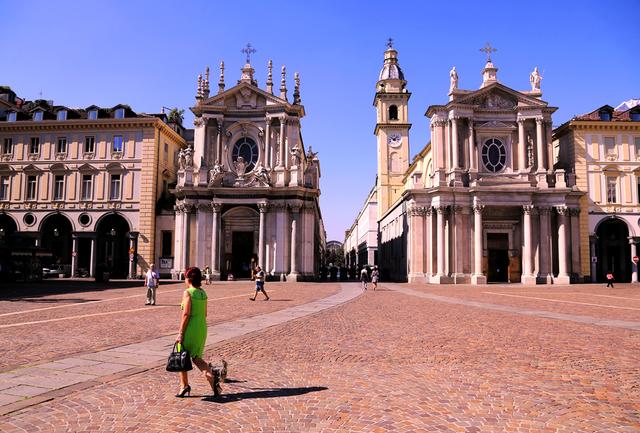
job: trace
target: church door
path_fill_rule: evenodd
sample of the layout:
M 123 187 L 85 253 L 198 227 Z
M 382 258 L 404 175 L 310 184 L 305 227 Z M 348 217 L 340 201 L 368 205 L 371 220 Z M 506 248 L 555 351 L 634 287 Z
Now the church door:
M 488 269 L 487 282 L 508 282 L 509 278 L 509 258 L 508 249 L 509 245 L 508 240 L 508 234 L 504 233 L 487 233 L 488 259 Z
M 235 278 L 251 278 L 251 268 L 253 255 L 254 237 L 254 232 L 234 231 L 232 234 L 232 258 L 231 269 Z

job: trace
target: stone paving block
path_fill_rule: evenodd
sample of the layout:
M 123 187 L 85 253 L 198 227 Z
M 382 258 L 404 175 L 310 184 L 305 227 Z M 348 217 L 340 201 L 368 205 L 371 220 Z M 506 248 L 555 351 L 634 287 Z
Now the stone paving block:
M 97 364 L 99 361 L 92 360 L 80 358 L 66 358 L 60 360 L 49 363 L 41 364 L 38 365 L 38 368 L 42 368 L 52 370 L 66 370 L 74 367 L 83 366 L 88 366 Z
M 24 397 L 13 395 L 5 394 L 1 392 L 0 393 L 0 406 L 8 405 L 9 404 L 22 400 Z M 5 430 L 0 430 L 0 431 L 4 431 Z M 0 424 L 1 426 L 1 421 Z
M 69 372 L 86 374 L 94 376 L 104 376 L 124 371 L 131 369 L 134 365 L 125 364 L 121 364 L 106 362 L 88 366 L 81 366 L 72 368 L 68 370 Z
M 12 395 L 24 397 L 31 397 L 42 394 L 51 390 L 50 388 L 46 388 L 27 385 L 18 385 L 11 388 L 3 389 L 2 394 Z

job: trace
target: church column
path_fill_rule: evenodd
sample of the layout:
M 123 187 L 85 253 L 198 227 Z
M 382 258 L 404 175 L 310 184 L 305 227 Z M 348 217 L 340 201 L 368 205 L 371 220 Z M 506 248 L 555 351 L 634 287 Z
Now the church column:
M 568 208 L 565 206 L 556 206 L 556 210 L 558 214 L 558 276 L 556 279 L 556 283 L 561 284 L 569 284 L 570 280 L 567 270 L 567 225 L 566 216 L 568 212 Z
M 96 249 L 96 238 L 94 235 L 91 239 L 90 252 L 90 263 L 89 276 L 91 277 L 95 277 L 96 257 L 95 251 Z
M 436 208 L 437 216 L 437 234 L 436 232 L 437 240 L 437 277 L 445 277 L 444 269 L 445 265 L 445 247 L 444 238 L 445 234 L 444 219 L 444 214 L 446 211 L 446 207 L 442 205 L 438 205 Z
M 259 235 L 258 258 L 258 264 L 264 269 L 266 265 L 265 260 L 265 245 L 266 231 L 266 227 L 265 223 L 266 213 L 268 209 L 268 203 L 258 203 L 259 213 L 260 211 L 259 228 Z
M 455 169 L 459 168 L 459 160 L 458 137 L 458 116 L 453 116 L 450 118 L 451 124 L 451 136 L 452 160 L 452 164 L 451 169 Z
M 299 276 L 298 269 L 298 256 L 297 251 L 298 235 L 297 222 L 299 214 L 300 209 L 300 205 L 291 205 L 291 226 L 290 249 L 290 273 L 286 281 L 294 282 L 298 281 Z
M 637 255 L 636 240 L 636 238 L 632 237 L 628 238 L 631 251 L 630 257 L 633 259 L 633 257 Z M 631 263 L 632 267 L 632 277 L 631 282 L 634 283 L 638 283 L 638 264 L 632 261 Z
M 72 236 L 72 247 L 71 268 L 71 277 L 75 277 L 77 272 L 77 261 L 78 241 L 77 237 L 74 233 Z
M 540 271 L 539 276 L 543 279 L 545 284 L 551 284 L 552 280 L 551 269 L 551 243 L 550 245 L 551 236 L 550 227 L 551 207 L 538 207 L 539 217 L 539 223 L 540 255 Z
M 580 260 L 580 233 L 579 222 L 580 208 L 572 208 L 568 211 L 570 212 L 571 236 L 571 272 L 578 278 L 578 282 L 582 282 L 582 276 Z
M 453 242 L 451 243 L 453 252 L 453 261 L 452 272 L 454 275 L 454 282 L 458 284 L 458 281 L 464 274 L 463 268 L 464 248 L 452 247 L 464 245 L 463 234 L 464 227 L 463 220 L 463 208 L 460 206 L 452 206 L 452 218 L 453 228 L 452 232 L 453 236 Z
M 279 158 L 278 167 L 283 167 L 285 164 L 285 151 L 284 147 L 285 141 L 285 121 L 284 117 L 280 117 L 280 133 L 279 140 L 280 138 L 279 149 Z
M 537 157 L 537 172 L 545 171 L 545 166 L 544 162 L 545 156 L 543 134 L 543 117 L 538 117 L 535 119 L 536 123 Z
M 525 118 L 517 118 L 518 128 L 518 168 L 522 173 L 526 168 L 527 164 L 526 163 L 526 152 L 525 129 L 524 130 Z M 529 164 L 533 163 L 530 160 Z
M 523 284 L 536 284 L 536 278 L 533 274 L 532 267 L 533 262 L 532 251 L 532 233 L 531 214 L 535 208 L 531 205 L 525 205 L 523 208 L 523 236 L 522 259 L 523 271 L 522 269 L 521 282 Z
M 423 246 L 424 248 L 424 257 L 425 263 L 424 270 L 427 277 L 424 282 L 428 282 L 430 277 L 433 275 L 432 256 L 432 238 L 433 240 L 432 231 L 432 210 L 431 206 L 425 207 L 425 241 Z
M 183 256 L 183 228 L 184 220 L 183 216 L 184 212 L 184 208 L 178 203 L 175 208 L 174 235 L 174 269 L 176 272 L 179 279 L 179 272 L 184 269 Z
M 469 124 L 468 123 L 469 138 L 468 143 L 469 165 L 470 171 L 477 171 L 476 157 L 475 146 L 475 141 L 473 123 L 473 119 L 469 118 L 468 120 Z
M 220 280 L 220 259 L 219 255 L 220 223 L 219 225 L 220 212 L 222 208 L 222 205 L 218 203 L 211 203 L 212 211 L 212 219 L 211 242 L 211 267 L 212 275 L 214 280 Z
M 216 119 L 217 123 L 217 139 L 216 160 L 217 164 L 221 164 L 222 158 L 222 137 L 223 133 L 222 120 L 218 118 Z
M 192 265 L 204 268 L 206 265 L 205 261 L 206 241 L 207 240 L 206 233 L 206 217 L 208 213 L 208 206 L 202 203 L 198 203 L 196 206 L 196 229 L 195 250 L 195 263 Z
M 264 162 L 264 166 L 271 168 L 272 167 L 271 158 L 272 151 L 271 146 L 271 126 L 270 128 L 271 119 L 267 117 L 265 128 L 265 143 Z M 264 267 L 264 264 L 259 265 Z
M 553 129 L 551 120 L 549 120 L 544 122 L 546 134 L 546 143 L 548 159 L 547 160 L 547 165 L 549 172 L 553 172 L 554 164 L 553 148 L 552 133 Z
M 410 221 L 410 233 L 411 245 L 408 246 L 409 250 L 409 282 L 414 283 L 424 283 L 424 208 L 418 206 L 412 205 L 408 210 Z
M 474 268 L 472 278 L 471 280 L 472 284 L 486 284 L 486 278 L 482 271 L 483 249 L 483 230 L 482 213 L 485 206 L 478 200 L 474 200 L 473 210 L 474 214 Z

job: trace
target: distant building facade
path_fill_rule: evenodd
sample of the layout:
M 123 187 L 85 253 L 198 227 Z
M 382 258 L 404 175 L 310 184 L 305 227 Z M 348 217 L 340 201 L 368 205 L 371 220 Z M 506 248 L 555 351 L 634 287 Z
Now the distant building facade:
M 605 281 L 606 273 L 612 273 L 619 282 L 638 282 L 638 266 L 632 259 L 639 255 L 640 229 L 640 101 L 635 100 L 615 108 L 605 105 L 583 115 L 576 116 L 556 129 L 553 136 L 558 156 L 558 164 L 567 171 L 574 170 L 578 188 L 589 193 L 580 199 L 581 221 L 580 227 L 581 273 L 592 281 Z
M 161 241 L 156 235 L 156 209 L 168 195 L 168 185 L 176 180 L 175 156 L 186 141 L 167 122 L 166 116 L 137 113 L 124 104 L 108 108 L 95 106 L 79 109 L 56 105 L 44 100 L 26 101 L 16 98 L 14 93 L 4 87 L 5 100 L 19 101 L 11 106 L 4 105 L 0 121 L 0 260 L 9 264 L 19 262 L 19 256 L 26 256 L 38 266 L 19 272 L 39 273 L 43 265 L 61 267 L 69 274 L 95 275 L 98 269 L 109 272 L 113 277 L 134 278 L 153 262 L 157 263 L 161 255 L 158 246 Z
M 363 206 L 350 229 L 345 232 L 345 239 L 343 247 L 343 251 L 345 256 L 345 266 L 349 268 L 370 265 L 378 265 L 377 248 L 378 242 L 377 219 L 377 188 L 374 187 L 370 192 Z
M 248 60 L 241 70 L 241 77 L 235 86 L 225 90 L 223 63 L 216 95 L 210 95 L 208 68 L 204 77 L 199 78 L 195 105 L 192 110 L 196 117 L 193 148 L 189 148 L 181 155 L 175 197 L 175 252 L 174 274 L 188 265 L 209 266 L 215 279 L 250 277 L 253 266 L 260 265 L 270 278 L 292 281 L 313 279 L 317 274 L 326 238 L 319 205 L 320 185 L 320 163 L 316 153 L 304 145 L 300 123 L 305 114 L 300 95 L 299 77 L 296 73 L 292 100 L 288 100 L 284 66 L 281 71 L 279 93 L 274 86 L 270 61 L 265 89 L 259 88 L 251 65 Z

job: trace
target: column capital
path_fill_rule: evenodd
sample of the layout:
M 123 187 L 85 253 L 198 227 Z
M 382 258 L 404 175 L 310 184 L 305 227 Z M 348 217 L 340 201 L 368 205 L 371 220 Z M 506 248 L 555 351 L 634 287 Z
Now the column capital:
M 544 120 L 545 119 L 541 116 L 536 116 L 538 117 L 535 117 L 536 124 L 541 125 L 542 125 L 542 124 Z
M 424 213 L 426 216 L 430 216 L 433 212 L 433 208 L 430 206 L 426 206 L 424 209 Z
M 408 212 L 410 216 L 424 216 L 426 212 L 426 208 L 425 207 L 417 206 L 414 205 L 408 208 Z
M 302 207 L 302 204 L 298 203 L 288 203 L 287 207 L 292 211 L 290 212 L 298 213 Z
M 474 214 L 482 214 L 485 207 L 485 205 L 480 202 L 475 202 L 472 207 L 473 209 Z
M 526 118 L 518 117 L 517 120 L 518 125 L 520 126 L 524 125 L 524 124 L 527 119 Z
M 213 212 L 214 213 L 218 213 L 222 210 L 222 206 L 223 206 L 221 203 L 213 202 L 212 201 L 210 205 Z
M 542 206 L 537 208 L 540 215 L 547 215 L 551 213 L 552 209 L 550 206 Z
M 566 206 L 563 205 L 559 206 L 555 206 L 555 209 L 558 214 L 559 215 L 564 216 L 568 214 L 568 209 L 570 209 Z
M 529 204 L 527 205 L 523 205 L 522 208 L 524 214 L 530 214 L 534 213 L 535 209 L 535 208 L 533 205 Z
M 581 212 L 580 208 L 569 208 L 569 212 L 570 216 L 579 216 Z
M 447 207 L 443 205 L 438 205 L 434 207 L 434 208 L 438 215 L 439 214 L 445 214 L 447 211 Z
M 444 125 L 448 122 L 446 120 L 440 119 L 436 119 L 438 120 L 433 120 L 431 121 L 431 125 L 437 127 L 446 126 Z
M 265 213 L 268 211 L 269 207 L 270 206 L 268 202 L 261 202 L 257 204 L 260 213 Z

